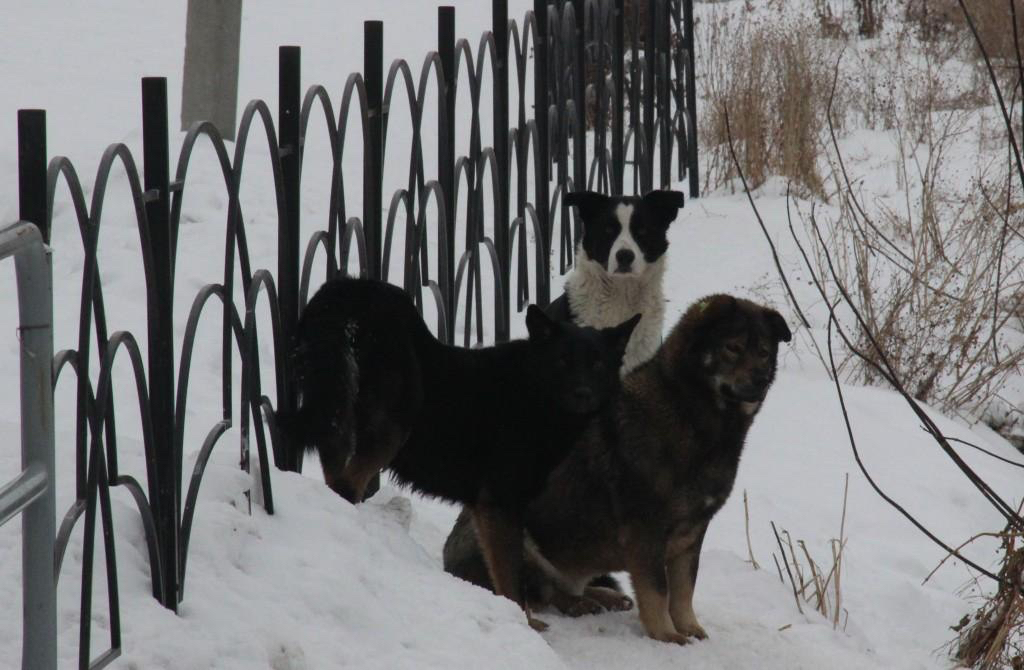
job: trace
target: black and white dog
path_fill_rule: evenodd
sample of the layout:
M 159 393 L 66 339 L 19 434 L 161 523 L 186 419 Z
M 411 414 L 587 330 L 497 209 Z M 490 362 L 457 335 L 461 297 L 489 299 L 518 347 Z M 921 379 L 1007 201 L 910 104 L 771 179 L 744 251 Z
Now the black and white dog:
M 615 326 L 638 312 L 643 316 L 629 340 L 621 371 L 622 375 L 652 357 L 661 343 L 664 311 L 662 286 L 668 228 L 685 202 L 682 192 L 657 190 L 642 196 L 608 196 L 589 191 L 566 194 L 564 202 L 577 207 L 583 223 L 583 238 L 577 249 L 575 267 L 566 282 L 565 293 L 549 305 L 546 312 L 554 319 L 597 328 Z

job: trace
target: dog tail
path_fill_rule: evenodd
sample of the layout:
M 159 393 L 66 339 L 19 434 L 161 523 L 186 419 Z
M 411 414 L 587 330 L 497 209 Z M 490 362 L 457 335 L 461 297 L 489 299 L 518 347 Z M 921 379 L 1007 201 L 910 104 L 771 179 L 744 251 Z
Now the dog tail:
M 353 340 L 353 332 L 339 319 L 329 314 L 315 313 L 304 319 L 296 345 L 291 355 L 292 380 L 298 393 L 299 405 L 295 413 L 282 412 L 277 415 L 278 429 L 289 438 L 285 441 L 294 452 L 319 450 L 321 458 L 343 463 L 351 453 L 355 404 L 358 388 L 359 371 Z

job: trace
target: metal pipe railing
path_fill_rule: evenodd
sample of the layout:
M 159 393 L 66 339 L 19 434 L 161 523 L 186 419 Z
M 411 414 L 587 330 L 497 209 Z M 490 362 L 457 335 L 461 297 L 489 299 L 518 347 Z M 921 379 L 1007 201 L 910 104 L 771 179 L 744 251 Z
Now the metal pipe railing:
M 52 272 L 49 252 L 37 227 L 28 222 L 18 222 L 0 230 L 0 260 L 10 256 L 15 257 L 19 312 L 21 431 L 22 472 L 0 490 L 0 525 L 22 512 L 23 606 L 23 643 L 22 666 L 23 670 L 56 670 L 56 578 L 54 564 L 55 524 L 54 446 L 53 397 L 51 384 L 53 351 L 52 310 Z

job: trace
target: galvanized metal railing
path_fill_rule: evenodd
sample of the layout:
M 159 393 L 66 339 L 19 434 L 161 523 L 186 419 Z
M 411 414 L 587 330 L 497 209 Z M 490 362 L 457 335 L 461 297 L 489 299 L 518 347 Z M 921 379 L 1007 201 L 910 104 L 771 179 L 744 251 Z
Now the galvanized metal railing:
M 13 256 L 15 260 L 19 311 L 21 434 L 22 473 L 0 489 L 0 526 L 22 513 L 23 627 L 23 645 L 22 666 L 24 670 L 54 670 L 56 666 L 56 579 L 54 563 L 55 529 L 54 426 L 51 369 L 53 342 L 52 317 L 52 288 L 50 258 L 38 228 L 31 223 L 19 222 L 0 230 L 0 260 Z

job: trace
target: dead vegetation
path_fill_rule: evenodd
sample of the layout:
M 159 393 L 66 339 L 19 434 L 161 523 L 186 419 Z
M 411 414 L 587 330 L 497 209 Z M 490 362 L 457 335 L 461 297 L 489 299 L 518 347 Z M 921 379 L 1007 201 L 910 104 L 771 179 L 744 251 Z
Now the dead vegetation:
M 981 605 L 973 614 L 965 615 L 959 623 L 951 628 L 958 634 L 950 644 L 950 655 L 965 667 L 981 670 L 1024 670 L 1024 532 L 1009 525 L 1000 533 L 985 533 L 972 538 L 965 545 L 982 537 L 997 537 L 1001 542 L 1000 553 L 1002 561 L 998 574 L 1001 580 L 996 591 L 991 597 L 984 599 Z
M 851 47 L 860 71 L 840 68 L 840 53 L 854 38 L 846 16 L 835 14 L 828 0 L 816 2 L 819 36 L 836 43 L 823 139 L 817 161 L 826 165 L 818 200 L 796 206 L 789 230 L 827 317 L 826 367 L 834 380 L 854 458 L 872 489 L 923 534 L 988 582 L 979 608 L 953 628 L 959 634 L 950 647 L 951 656 L 964 667 L 1024 669 L 1024 518 L 962 459 L 925 410 L 922 401 L 973 419 L 984 419 L 1001 431 L 1020 433 L 1020 413 L 999 395 L 1011 379 L 1019 384 L 1024 358 L 1024 173 L 1018 133 L 1024 122 L 1024 55 L 1021 50 L 1024 16 L 1022 0 L 908 0 L 883 4 L 887 41 Z M 1004 532 L 978 534 L 1000 539 L 995 569 L 987 561 L 975 562 L 948 544 L 877 485 L 861 458 L 840 379 L 889 386 L 899 394 L 937 445 L 963 473 L 972 493 L 980 494 L 1007 522 Z M 776 531 L 779 579 L 789 582 L 800 611 L 808 604 L 837 621 L 839 590 L 832 577 L 838 574 L 845 539 L 833 540 L 834 569 L 823 570 L 801 542 L 782 529 Z M 709 101 L 721 105 L 732 172 L 710 160 L 716 175 L 738 176 L 774 253 L 776 249 L 750 192 L 766 179 L 758 164 L 746 158 L 748 139 L 743 130 L 744 96 L 723 94 Z M 888 158 L 858 156 L 858 169 L 877 174 L 853 174 L 839 139 L 845 125 L 862 124 L 895 136 L 895 152 Z M 791 301 L 806 327 L 811 327 L 788 282 L 783 264 L 775 262 Z M 807 185 L 771 165 L 767 173 L 787 176 L 799 194 Z
M 701 115 L 701 137 L 708 154 L 708 166 L 705 171 L 705 190 L 731 184 L 737 174 L 728 156 L 725 109 L 743 110 L 732 117 L 732 131 L 744 171 L 755 189 L 773 175 L 783 176 L 795 184 L 801 193 L 811 196 L 822 196 L 824 192 L 818 160 L 825 121 L 825 101 L 828 89 L 830 64 L 812 41 L 802 37 L 816 33 L 816 25 L 810 19 L 767 22 L 745 17 L 740 21 L 712 18 L 703 22 L 700 50 L 706 66 L 702 82 L 706 104 Z M 724 33 L 726 24 L 730 34 Z
M 839 537 L 829 540 L 830 557 L 822 564 L 814 559 L 804 540 L 795 540 L 786 528 L 779 530 L 773 521 L 771 525 L 780 554 L 772 554 L 780 581 L 785 585 L 787 577 L 792 590 L 797 609 L 802 615 L 806 605 L 833 623 L 833 629 L 846 630 L 849 614 L 842 604 L 842 581 L 843 554 L 846 546 L 845 526 L 849 478 L 847 474 L 844 484 L 842 514 L 840 524 Z M 758 567 L 751 551 L 750 560 Z

